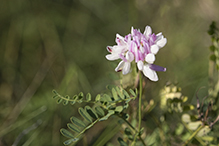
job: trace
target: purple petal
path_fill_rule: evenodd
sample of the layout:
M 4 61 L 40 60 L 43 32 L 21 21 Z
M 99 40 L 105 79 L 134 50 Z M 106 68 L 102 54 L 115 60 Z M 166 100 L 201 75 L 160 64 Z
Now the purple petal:
M 161 71 L 165 72 L 166 70 L 166 68 L 162 67 L 157 65 L 151 64 L 149 68 L 155 71 Z

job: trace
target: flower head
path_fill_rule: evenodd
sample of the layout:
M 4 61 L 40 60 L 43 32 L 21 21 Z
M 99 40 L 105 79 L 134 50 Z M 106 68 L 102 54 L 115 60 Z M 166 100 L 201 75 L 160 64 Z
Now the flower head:
M 141 30 L 134 29 L 132 26 L 131 31 L 132 32 L 124 37 L 123 37 L 118 34 L 116 34 L 116 41 L 117 45 L 111 46 L 107 46 L 107 50 L 112 54 L 105 55 L 108 60 L 113 60 L 122 59 L 122 60 L 118 65 L 115 70 L 116 71 L 122 71 L 123 74 L 127 74 L 130 72 L 131 64 L 132 61 L 135 61 L 139 70 L 141 70 L 146 77 L 153 81 L 157 81 L 158 79 L 158 75 L 157 77 L 156 71 L 166 71 L 166 68 L 161 67 L 153 64 L 155 60 L 155 56 L 158 52 L 160 48 L 164 47 L 167 42 L 167 39 L 160 33 L 159 32 L 156 36 L 152 31 L 152 30 L 150 26 L 146 26 L 143 34 L 139 31 Z

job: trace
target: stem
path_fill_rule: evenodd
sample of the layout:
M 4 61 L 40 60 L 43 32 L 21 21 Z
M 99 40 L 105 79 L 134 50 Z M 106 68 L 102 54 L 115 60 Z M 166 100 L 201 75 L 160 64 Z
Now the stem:
M 134 141 L 132 142 L 132 146 L 136 145 L 135 144 L 135 142 L 137 138 L 138 135 L 143 144 L 143 145 L 147 146 L 146 145 L 142 139 L 141 138 L 140 132 L 141 128 L 141 108 L 142 94 L 142 85 L 143 87 L 142 76 L 140 72 L 139 73 L 139 83 L 140 81 L 139 86 L 139 105 L 138 109 L 139 107 L 138 111 L 139 109 L 138 114 L 138 121 L 139 119 L 138 124 L 138 134 L 137 132 L 134 138 Z
M 140 83 L 139 87 L 140 85 L 139 89 L 140 87 L 139 91 L 140 89 L 139 94 L 139 109 L 138 113 L 139 115 L 139 119 L 138 130 L 140 133 L 141 125 L 141 108 L 142 94 L 142 85 L 143 87 L 142 83 L 143 85 L 142 80 L 142 76 L 140 72 L 139 77 Z M 140 135 L 139 134 L 139 136 L 140 136 Z
M 184 146 L 186 146 L 192 139 L 193 138 L 194 138 L 199 131 L 205 126 L 203 125 L 202 125 L 191 135 L 183 145 Z

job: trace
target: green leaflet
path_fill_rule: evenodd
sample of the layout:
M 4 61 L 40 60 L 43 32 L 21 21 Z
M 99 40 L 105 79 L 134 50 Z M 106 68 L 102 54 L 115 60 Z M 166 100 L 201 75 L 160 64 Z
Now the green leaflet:
M 57 101 L 58 105 L 59 104 L 64 100 L 61 98 L 59 98 Z
M 60 131 L 62 135 L 68 138 L 74 138 L 73 134 L 67 130 L 63 128 L 60 130 Z
M 118 113 L 122 112 L 123 108 L 123 106 L 117 106 L 115 110 L 115 112 L 119 112 Z
M 92 108 L 88 106 L 85 107 L 85 108 L 87 112 L 92 118 L 97 119 L 98 118 L 98 114 L 97 116 L 96 112 L 94 112 Z
M 82 103 L 83 101 L 83 92 L 80 92 L 78 95 L 78 100 L 77 101 L 78 103 Z
M 136 93 L 131 89 L 129 89 L 129 92 L 135 97 L 136 97 Z
M 95 109 L 96 113 L 102 117 L 106 114 L 104 113 L 103 109 L 100 107 L 99 106 L 95 107 Z
M 81 133 L 80 132 L 79 128 L 74 125 L 75 124 L 68 123 L 67 125 L 69 129 L 77 133 Z
M 124 91 L 123 89 L 123 95 L 125 95 L 125 99 L 130 98 L 130 96 L 125 89 Z
M 134 138 L 131 132 L 130 128 L 125 128 L 125 133 L 127 136 L 129 140 L 133 140 Z
M 79 140 L 79 138 L 73 138 L 75 139 L 71 139 L 64 141 L 66 142 L 63 142 L 64 145 L 68 145 L 72 143 L 73 142 L 75 142 Z
M 116 86 L 116 90 L 118 94 L 121 99 L 124 99 L 124 95 L 123 94 L 118 86 Z M 124 90 L 123 88 L 122 90 Z
M 86 100 L 89 101 L 91 101 L 91 94 L 89 92 L 86 96 Z
M 85 123 L 79 119 L 73 116 L 74 117 L 70 117 L 72 118 L 70 119 L 72 123 L 76 125 L 77 126 L 84 128 L 86 127 Z
M 95 99 L 96 102 L 100 100 L 100 94 L 98 94 Z
M 119 98 L 115 89 L 113 87 L 112 90 L 112 94 L 115 101 L 119 100 Z
M 86 120 L 90 123 L 92 123 L 92 119 L 88 113 L 87 114 L 86 110 L 84 110 L 81 106 L 78 110 L 80 115 Z

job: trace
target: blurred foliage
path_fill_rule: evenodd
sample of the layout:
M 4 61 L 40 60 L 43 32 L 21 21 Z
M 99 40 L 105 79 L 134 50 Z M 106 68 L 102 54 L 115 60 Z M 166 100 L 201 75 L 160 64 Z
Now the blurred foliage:
M 106 85 L 115 82 L 111 79 L 115 77 L 114 68 L 116 63 L 109 62 L 105 59 L 106 51 L 106 46 L 115 44 L 114 40 L 116 32 L 124 36 L 130 31 L 131 25 L 142 30 L 146 25 L 150 25 L 155 33 L 162 31 L 164 35 L 168 40 L 167 44 L 157 56 L 157 64 L 167 67 L 167 73 L 159 73 L 160 81 L 157 83 L 148 83 L 146 86 L 145 98 L 146 102 L 153 107 L 150 114 L 145 114 L 145 123 L 148 135 L 156 139 L 159 134 L 162 142 L 166 138 L 161 134 L 173 130 L 177 125 L 173 124 L 176 120 L 177 116 L 173 112 L 173 116 L 165 117 L 166 121 L 157 129 L 157 123 L 150 119 L 152 114 L 156 119 L 161 116 L 160 109 L 153 106 L 160 102 L 159 91 L 167 81 L 177 81 L 182 89 L 184 94 L 188 97 L 187 103 L 196 103 L 195 93 L 202 86 L 208 86 L 208 71 L 209 51 L 207 48 L 210 44 L 210 39 L 206 32 L 208 27 L 212 20 L 218 21 L 218 11 L 219 2 L 216 0 L 199 0 L 191 1 L 175 0 L 171 1 L 135 0 L 110 0 L 106 1 L 96 0 L 92 1 L 78 0 L 34 0 L 30 1 L 26 0 L 1 0 L 0 11 L 0 121 L 0 145 L 52 145 L 62 145 L 64 139 L 60 134 L 59 130 L 66 125 L 72 115 L 78 115 L 77 111 L 78 105 L 73 106 L 68 106 L 56 105 L 51 99 L 52 93 L 52 89 L 56 89 L 62 94 L 74 95 L 80 92 L 90 92 L 92 96 L 104 90 Z M 104 129 L 108 122 L 104 122 L 88 130 L 86 135 L 80 143 L 84 145 L 90 145 L 101 135 L 99 134 L 118 125 L 116 123 Z M 207 95 L 208 91 L 202 90 L 199 94 L 200 97 Z M 219 126 L 215 125 L 215 131 L 218 131 Z M 172 139 L 168 134 L 166 140 Z M 155 103 L 149 104 L 149 99 Z M 215 133 L 218 138 L 219 133 Z M 105 143 L 109 140 L 105 138 Z M 170 126 L 166 126 L 167 122 Z M 112 143 L 116 141 L 111 140 Z

